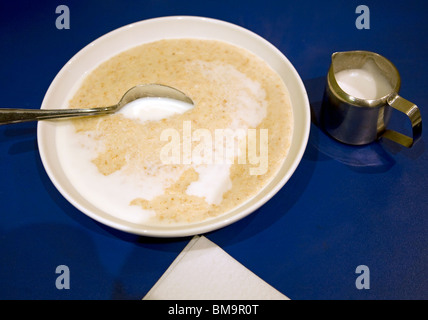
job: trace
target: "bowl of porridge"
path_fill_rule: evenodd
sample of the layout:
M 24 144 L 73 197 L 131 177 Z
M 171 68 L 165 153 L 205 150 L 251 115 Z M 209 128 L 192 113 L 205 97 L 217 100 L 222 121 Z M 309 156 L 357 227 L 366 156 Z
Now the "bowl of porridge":
M 269 42 L 248 30 L 227 22 L 201 17 L 176 16 L 145 20 L 122 27 L 99 38 L 81 50 L 62 68 L 49 87 L 42 104 L 42 109 L 102 107 L 116 104 L 127 90 L 134 86 L 155 83 L 173 87 L 187 94 L 194 104 L 185 107 L 161 98 L 145 98 L 115 114 L 51 121 L 40 121 L 38 125 L 38 141 L 41 158 L 48 175 L 59 192 L 74 206 L 83 213 L 99 222 L 116 229 L 140 235 L 159 237 L 173 237 L 194 235 L 216 230 L 239 220 L 258 209 L 284 186 L 297 167 L 306 148 L 310 124 L 310 108 L 305 88 L 297 72 L 285 56 Z

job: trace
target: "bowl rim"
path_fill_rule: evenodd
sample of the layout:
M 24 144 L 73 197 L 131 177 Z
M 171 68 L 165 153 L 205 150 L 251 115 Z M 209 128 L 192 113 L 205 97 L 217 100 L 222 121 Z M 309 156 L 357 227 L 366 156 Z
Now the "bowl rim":
M 293 74 L 293 78 L 301 94 L 303 111 L 305 127 L 301 128 L 302 133 L 296 155 L 289 168 L 276 184 L 260 199 L 256 203 L 233 214 L 226 213 L 213 218 L 196 223 L 179 225 L 178 228 L 160 228 L 135 224 L 122 220 L 125 224 L 108 219 L 97 214 L 82 205 L 67 192 L 57 178 L 49 163 L 46 146 L 42 137 L 47 124 L 41 120 L 38 124 L 37 135 L 39 153 L 45 171 L 56 188 L 67 201 L 84 214 L 101 223 L 118 230 L 138 235 L 164 238 L 169 237 L 181 237 L 210 232 L 224 227 L 240 220 L 257 210 L 273 197 L 286 183 L 294 173 L 302 158 L 308 142 L 310 127 L 310 108 L 308 96 L 302 80 L 294 67 L 282 52 L 261 36 L 247 29 L 235 24 L 225 21 L 211 18 L 195 16 L 167 16 L 138 21 L 115 29 L 97 38 L 78 51 L 60 70 L 51 83 L 43 99 L 42 108 L 46 108 L 46 102 L 67 72 L 70 67 L 91 50 L 101 43 L 118 34 L 134 28 L 152 24 L 175 21 L 194 22 L 212 24 L 242 33 L 262 44 L 270 51 L 279 56 Z M 294 136 L 296 129 L 294 125 L 290 151 L 293 146 Z M 295 108 L 292 104 L 293 119 Z M 142 44 L 151 41 L 141 41 Z M 123 49 L 117 52 L 127 50 Z M 278 175 L 278 171 L 274 177 Z

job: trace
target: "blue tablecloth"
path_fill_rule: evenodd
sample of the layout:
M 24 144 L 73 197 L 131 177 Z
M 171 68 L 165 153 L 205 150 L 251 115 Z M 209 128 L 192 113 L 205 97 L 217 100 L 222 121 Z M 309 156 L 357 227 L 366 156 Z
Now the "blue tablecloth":
M 17 0 L 0 2 L 0 77 L 1 107 L 39 108 L 48 87 L 59 70 L 80 49 L 103 34 L 129 23 L 160 16 L 191 15 L 221 19 L 247 28 L 268 40 L 286 55 L 298 71 L 307 89 L 314 117 L 307 149 L 297 170 L 285 186 L 264 206 L 243 220 L 205 235 L 260 277 L 292 299 L 428 299 L 427 249 L 428 167 L 425 134 L 413 148 L 408 149 L 383 141 L 362 147 L 350 147 L 331 140 L 318 128 L 316 120 L 322 98 L 326 76 L 333 52 L 360 49 L 377 52 L 391 60 L 399 70 L 402 78 L 401 95 L 419 106 L 424 120 L 428 119 L 428 75 L 427 58 L 428 4 L 421 1 L 280 1 L 240 0 L 190 1 L 156 0 L 132 1 L 31 1 Z M 191 238 L 165 239 L 141 237 L 112 229 L 92 220 L 69 204 L 54 187 L 43 168 L 37 148 L 36 123 L 0 126 L 0 299 L 141 299 L 155 283 Z M 58 16 L 55 9 L 63 3 L 70 9 L 70 29 L 57 29 L 55 22 Z M 70 290 L 58 290 L 55 284 L 59 265 L 67 265 L 70 272 Z M 356 9 L 362 3 L 370 9 L 369 29 L 358 29 Z M 358 289 L 356 267 L 366 265 L 370 272 L 370 289 Z M 397 115 L 396 125 L 407 131 L 406 120 Z

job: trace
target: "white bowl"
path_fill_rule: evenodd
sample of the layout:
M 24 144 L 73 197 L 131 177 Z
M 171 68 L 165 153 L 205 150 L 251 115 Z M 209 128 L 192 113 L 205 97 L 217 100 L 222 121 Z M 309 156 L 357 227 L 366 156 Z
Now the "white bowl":
M 225 41 L 247 49 L 263 59 L 280 75 L 289 90 L 294 120 L 294 129 L 289 154 L 277 174 L 263 190 L 248 202 L 230 212 L 224 214 L 212 219 L 193 224 L 164 227 L 136 224 L 119 219 L 96 207 L 78 193 L 65 175 L 58 157 L 55 140 L 55 122 L 40 121 L 38 125 L 38 142 L 40 155 L 47 174 L 61 194 L 78 209 L 90 217 L 106 225 L 123 231 L 146 236 L 165 237 L 186 236 L 208 232 L 225 226 L 237 221 L 258 209 L 282 188 L 294 172 L 300 161 L 306 148 L 310 127 L 310 109 L 306 91 L 301 79 L 291 63 L 278 49 L 261 37 L 248 30 L 230 23 L 208 18 L 184 16 L 174 16 L 146 20 L 125 26 L 111 32 L 97 39 L 78 52 L 60 71 L 51 84 L 44 98 L 42 105 L 42 109 L 65 108 L 70 94 L 88 73 L 102 62 L 123 51 L 141 44 L 167 38 L 182 38 L 187 37 L 218 40 Z

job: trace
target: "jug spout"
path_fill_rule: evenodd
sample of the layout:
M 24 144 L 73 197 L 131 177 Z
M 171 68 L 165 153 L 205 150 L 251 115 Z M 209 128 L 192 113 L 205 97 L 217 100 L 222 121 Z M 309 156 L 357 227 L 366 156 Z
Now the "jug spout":
M 351 51 L 337 52 L 333 53 L 331 58 L 332 62 L 333 71 L 336 73 L 343 70 L 348 69 L 358 69 L 362 68 L 369 59 L 373 59 L 373 55 L 377 55 L 372 52 L 359 50 L 357 51 Z

